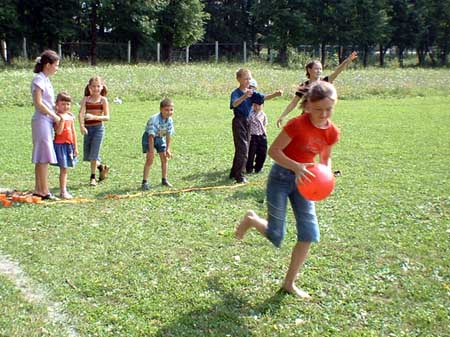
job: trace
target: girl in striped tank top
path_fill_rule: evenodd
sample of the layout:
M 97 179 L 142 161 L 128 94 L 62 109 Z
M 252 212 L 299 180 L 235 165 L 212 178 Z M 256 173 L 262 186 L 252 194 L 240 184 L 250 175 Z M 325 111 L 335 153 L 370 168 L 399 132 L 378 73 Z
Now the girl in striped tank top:
M 99 169 L 99 181 L 105 180 L 110 167 L 101 163 L 100 154 L 100 149 L 105 133 L 104 122 L 109 120 L 110 117 L 108 101 L 106 97 L 107 93 L 107 88 L 101 77 L 96 76 L 91 78 L 85 89 L 84 97 L 80 104 L 79 120 L 81 132 L 84 136 L 83 157 L 83 161 L 89 161 L 91 170 L 90 181 L 91 186 L 97 186 L 96 170 Z

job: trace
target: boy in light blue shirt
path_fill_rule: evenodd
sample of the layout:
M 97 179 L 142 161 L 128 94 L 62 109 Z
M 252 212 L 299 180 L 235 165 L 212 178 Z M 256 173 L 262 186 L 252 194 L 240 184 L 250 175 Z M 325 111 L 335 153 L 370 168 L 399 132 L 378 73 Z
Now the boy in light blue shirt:
M 168 165 L 168 161 L 171 157 L 170 144 L 171 146 L 171 137 L 174 133 L 174 129 L 172 116 L 174 111 L 174 102 L 167 98 L 160 101 L 160 113 L 151 116 L 146 125 L 142 138 L 142 147 L 143 153 L 146 153 L 146 161 L 144 166 L 142 186 L 142 190 L 149 190 L 148 178 L 149 172 L 154 160 L 154 150 L 156 149 L 160 157 L 162 172 L 162 185 L 172 188 L 172 184 L 167 180 Z

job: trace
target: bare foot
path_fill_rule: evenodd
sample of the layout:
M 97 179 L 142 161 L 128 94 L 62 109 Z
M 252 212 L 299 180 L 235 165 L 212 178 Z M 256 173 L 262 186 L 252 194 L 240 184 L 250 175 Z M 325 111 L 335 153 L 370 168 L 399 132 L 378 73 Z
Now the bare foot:
M 299 297 L 304 300 L 310 300 L 312 297 L 306 292 L 299 288 L 294 285 L 293 285 L 289 287 L 283 285 L 283 289 L 290 294 L 295 295 Z
M 236 239 L 241 240 L 243 239 L 246 233 L 251 226 L 251 221 L 256 215 L 255 211 L 249 210 L 243 218 L 237 227 L 236 226 L 235 235 Z

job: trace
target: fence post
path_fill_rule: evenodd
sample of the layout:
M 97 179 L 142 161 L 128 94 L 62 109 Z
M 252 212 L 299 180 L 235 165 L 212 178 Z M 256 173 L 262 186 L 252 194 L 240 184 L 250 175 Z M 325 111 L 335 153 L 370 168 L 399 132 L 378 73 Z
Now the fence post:
M 187 65 L 189 62 L 189 46 L 187 46 L 186 49 L 186 61 L 185 59 Z
M 132 63 L 131 62 L 131 42 L 132 41 L 128 40 L 128 45 L 127 56 L 128 64 Z
M 244 63 L 247 63 L 247 41 L 244 41 Z
M 157 46 L 157 62 L 160 63 L 160 44 L 158 41 Z
M 219 59 L 219 45 L 218 41 L 215 41 L 215 62 L 218 63 Z
M 26 60 L 28 58 L 27 51 L 27 41 L 25 36 L 23 39 L 23 45 L 22 43 L 23 51 L 23 56 Z
M 7 64 L 8 61 L 8 56 L 7 49 L 7 45 L 5 40 L 1 40 L 1 51 L 4 59 Z
M 60 42 L 58 42 L 58 54 L 62 60 L 63 57 L 62 56 L 62 47 Z

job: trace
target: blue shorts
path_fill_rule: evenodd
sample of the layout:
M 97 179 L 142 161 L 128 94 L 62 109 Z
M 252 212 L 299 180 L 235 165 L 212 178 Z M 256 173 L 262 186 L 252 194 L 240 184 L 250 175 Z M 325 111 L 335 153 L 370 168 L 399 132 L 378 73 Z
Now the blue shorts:
M 87 126 L 88 134 L 84 135 L 83 158 L 84 161 L 94 161 L 92 160 L 100 161 L 100 150 L 105 133 L 105 129 L 104 125 L 97 125 L 95 126 Z
M 166 144 L 165 138 L 161 137 L 154 137 L 154 147 L 158 153 L 162 153 L 165 152 L 167 147 Z M 148 143 L 149 134 L 145 131 L 142 136 L 142 149 L 143 153 L 147 153 L 148 152 L 149 142 Z
M 296 219 L 297 235 L 297 240 L 307 242 L 318 242 L 320 239 L 320 233 L 316 215 L 314 202 L 305 199 L 299 192 L 297 188 L 294 172 L 274 163 L 270 172 L 267 185 L 268 223 L 268 227 L 266 233 L 267 238 L 276 246 L 279 247 L 284 239 L 286 231 L 286 218 L 287 200 L 289 199 Z

